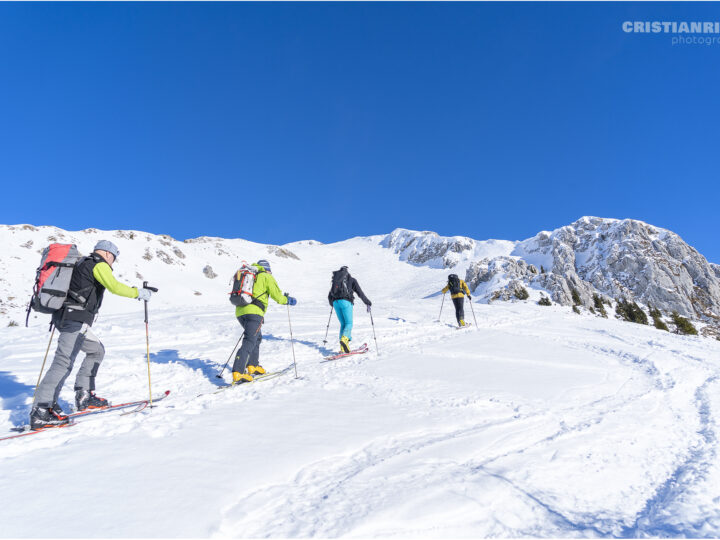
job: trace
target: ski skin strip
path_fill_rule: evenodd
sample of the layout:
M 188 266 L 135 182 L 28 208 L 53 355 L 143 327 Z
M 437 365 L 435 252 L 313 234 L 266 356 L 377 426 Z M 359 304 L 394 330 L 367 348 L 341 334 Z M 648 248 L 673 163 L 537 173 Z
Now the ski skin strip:
M 70 418 L 74 418 L 107 412 L 109 411 L 137 406 L 143 406 L 137 411 L 127 411 L 130 412 L 138 412 L 149 405 L 149 400 L 147 399 L 123 403 L 102 408 L 92 409 L 86 409 L 86 410 L 73 413 L 66 415 Z M 157 398 L 153 398 L 153 403 L 161 400 L 168 396 L 171 390 L 167 390 L 163 395 Z
M 121 409 L 135 407 L 133 410 L 127 411 L 120 415 L 132 414 L 143 410 L 149 406 L 149 399 L 129 402 L 98 409 L 89 409 L 67 415 L 71 420 L 69 424 L 61 426 L 45 428 L 37 430 L 30 430 L 28 426 L 23 426 L 23 432 L 13 435 L 4 437 L 0 437 L 0 441 L 8 440 L 56 429 L 60 429 L 74 426 L 77 422 L 76 418 L 81 417 L 85 417 Z M 161 400 L 165 398 L 171 393 L 168 389 L 163 395 L 157 398 L 153 398 L 153 403 Z
M 347 353 L 341 353 L 336 355 L 325 357 L 320 363 L 328 362 L 350 356 L 354 355 L 367 353 L 369 351 L 367 343 L 366 343 L 361 346 Z

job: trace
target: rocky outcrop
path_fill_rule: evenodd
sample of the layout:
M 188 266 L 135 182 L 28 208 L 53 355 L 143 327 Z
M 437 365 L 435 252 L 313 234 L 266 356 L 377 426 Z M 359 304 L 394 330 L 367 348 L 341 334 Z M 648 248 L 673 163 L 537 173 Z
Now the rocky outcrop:
M 297 260 L 301 260 L 298 256 L 288 249 L 286 248 L 282 248 L 278 246 L 266 246 L 269 253 L 281 258 L 285 258 Z
M 676 311 L 682 315 L 698 319 L 720 319 L 720 279 L 716 269 L 705 258 L 673 232 L 635 220 L 619 220 L 585 217 L 568 226 L 549 232 L 543 232 L 517 245 L 512 255 L 521 257 L 526 261 L 542 265 L 549 273 L 561 276 L 578 289 L 585 303 L 588 299 L 583 291 L 596 291 L 615 298 L 623 297 L 667 311 Z M 555 300 L 557 290 L 549 290 Z
M 470 238 L 461 236 L 443 237 L 434 232 L 426 231 L 419 232 L 402 229 L 396 229 L 381 241 L 382 246 L 392 250 L 399 255 L 401 260 L 418 265 L 424 265 L 436 268 L 453 268 L 464 262 L 469 263 L 484 257 L 506 255 L 513 249 L 514 242 L 498 240 L 477 241 Z
M 484 259 L 471 265 L 466 272 L 465 280 L 470 288 L 478 297 L 491 302 L 495 300 L 512 300 L 518 297 L 517 291 L 522 287 L 527 287 L 546 290 L 555 302 L 564 305 L 573 305 L 572 292 L 574 288 L 585 305 L 592 305 L 592 296 L 595 292 L 592 286 L 575 276 L 565 276 L 553 273 L 541 273 L 535 265 L 530 264 L 523 260 L 507 256 L 502 256 L 491 259 Z
M 401 259 L 414 264 L 426 265 L 443 268 L 452 268 L 459 262 L 459 258 L 451 255 L 473 250 L 475 246 L 475 241 L 465 237 L 441 237 L 436 233 L 428 231 L 419 232 L 402 229 L 396 229 L 382 241 L 381 245 L 399 254 Z
M 210 265 L 206 265 L 203 269 L 203 273 L 207 278 L 212 279 L 216 278 L 217 274 L 215 273 Z

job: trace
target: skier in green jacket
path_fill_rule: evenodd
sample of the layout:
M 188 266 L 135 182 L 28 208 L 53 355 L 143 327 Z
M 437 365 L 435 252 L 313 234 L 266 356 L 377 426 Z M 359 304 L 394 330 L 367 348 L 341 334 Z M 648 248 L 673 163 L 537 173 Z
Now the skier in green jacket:
M 296 299 L 285 293 L 284 296 L 272 274 L 270 265 L 267 260 L 260 260 L 252 265 L 257 271 L 252 293 L 253 299 L 257 302 L 241 307 L 236 307 L 235 315 L 244 329 L 244 335 L 241 347 L 238 351 L 233 366 L 232 376 L 234 384 L 238 383 L 251 382 L 254 375 L 260 375 L 265 373 L 265 369 L 259 364 L 259 350 L 262 339 L 261 329 L 270 298 L 279 304 L 293 306 L 297 304 Z M 262 309 L 258 304 L 263 305 Z

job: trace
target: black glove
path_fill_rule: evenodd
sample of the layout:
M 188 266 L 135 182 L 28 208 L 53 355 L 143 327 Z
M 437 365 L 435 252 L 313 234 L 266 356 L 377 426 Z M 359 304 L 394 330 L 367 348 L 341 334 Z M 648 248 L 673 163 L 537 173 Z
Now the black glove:
M 371 304 L 367 304 L 367 311 L 368 313 L 371 312 Z

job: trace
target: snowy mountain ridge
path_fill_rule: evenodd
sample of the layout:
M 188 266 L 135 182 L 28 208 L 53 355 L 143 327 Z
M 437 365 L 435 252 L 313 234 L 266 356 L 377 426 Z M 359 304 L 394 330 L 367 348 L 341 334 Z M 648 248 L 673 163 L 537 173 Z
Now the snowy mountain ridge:
M 514 299 L 516 292 L 526 287 L 546 293 L 556 302 L 563 305 L 573 305 L 573 291 L 577 292 L 584 305 L 593 306 L 593 295 L 616 299 L 626 299 L 670 313 L 676 311 L 681 315 L 717 326 L 720 321 L 720 266 L 711 263 L 673 232 L 637 220 L 584 217 L 571 224 L 552 231 L 542 231 L 532 238 L 517 242 L 491 240 L 482 242 L 463 237 L 442 237 L 430 232 L 416 232 L 399 229 L 384 238 L 383 245 L 399 253 L 402 259 L 411 263 L 451 269 L 465 269 L 465 279 L 477 296 L 486 301 Z
M 303 257 L 312 257 L 315 251 L 329 252 L 347 244 L 359 245 L 355 255 L 361 260 L 368 249 L 386 251 L 392 260 L 436 271 L 438 283 L 426 286 L 406 284 L 420 295 L 429 295 L 438 289 L 445 275 L 451 271 L 464 277 L 474 294 L 483 301 L 515 300 L 518 292 L 527 288 L 533 300 L 546 293 L 557 304 L 572 306 L 575 291 L 585 306 L 591 306 L 596 294 L 608 299 L 623 298 L 670 313 L 676 311 L 681 315 L 718 327 L 720 323 L 720 266 L 709 262 L 675 233 L 637 220 L 584 217 L 575 222 L 552 231 L 543 231 L 524 241 L 492 240 L 481 241 L 462 236 L 444 237 L 429 231 L 415 231 L 399 228 L 386 235 L 362 237 L 328 245 L 312 240 L 298 241 L 282 246 L 264 245 L 245 240 L 204 237 L 178 241 L 166 235 L 157 235 L 136 231 L 99 231 L 94 228 L 72 233 L 55 227 L 36 227 L 29 225 L 0 226 L 0 243 L 4 248 L 0 261 L 0 317 L 17 322 L 26 303 L 42 247 L 54 241 L 76 243 L 82 251 L 89 251 L 97 240 L 108 237 L 120 246 L 122 261 L 118 268 L 118 277 L 129 281 L 148 279 L 167 288 L 174 305 L 205 305 L 227 293 L 228 279 L 240 261 L 273 258 L 290 273 Z M 338 266 L 347 262 L 338 257 Z

